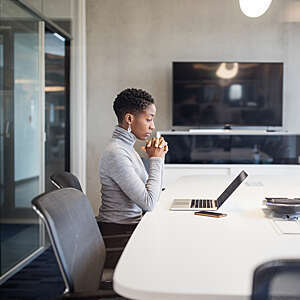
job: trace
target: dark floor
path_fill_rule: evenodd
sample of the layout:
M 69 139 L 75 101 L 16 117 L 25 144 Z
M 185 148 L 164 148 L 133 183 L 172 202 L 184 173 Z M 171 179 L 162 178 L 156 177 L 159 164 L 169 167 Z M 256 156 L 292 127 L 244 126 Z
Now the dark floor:
M 39 224 L 0 224 L 0 261 L 1 259 L 0 268 L 0 275 L 5 273 L 14 266 L 32 253 L 39 248 Z
M 5 282 L 5 283 L 0 286 L 0 299 L 3 300 L 9 299 L 20 300 L 53 300 L 63 293 L 64 289 L 64 283 L 57 264 L 52 248 L 50 248 L 23 269 Z M 125 298 L 120 297 L 116 297 L 115 300 L 120 300 Z
M 0 299 L 18 299 L 27 300 L 47 299 L 52 300 L 64 292 L 64 283 L 59 270 L 52 248 L 49 248 L 40 256 L 0 286 Z

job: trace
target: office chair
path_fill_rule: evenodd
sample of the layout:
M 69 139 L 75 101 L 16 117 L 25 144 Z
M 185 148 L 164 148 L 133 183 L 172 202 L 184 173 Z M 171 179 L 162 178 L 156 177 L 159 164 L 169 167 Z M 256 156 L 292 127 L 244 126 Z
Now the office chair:
M 106 267 L 114 267 L 116 264 L 120 255 L 116 256 L 116 249 L 121 250 L 119 249 L 124 249 L 131 235 L 126 233 L 118 234 L 103 235 L 104 240 L 107 247 L 108 257 Z M 51 175 L 50 178 L 51 183 L 57 188 L 59 189 L 63 188 L 72 187 L 81 191 L 82 191 L 81 185 L 79 179 L 73 174 L 69 172 L 58 172 Z M 96 217 L 97 222 L 98 218 Z
M 253 278 L 252 291 L 252 300 L 259 300 L 278 299 L 293 300 L 300 299 L 300 259 L 283 259 L 281 260 L 275 260 L 264 263 L 256 268 L 254 274 Z
M 75 298 L 80 299 L 94 299 L 116 297 L 117 295 L 112 289 L 112 270 L 103 271 L 106 257 L 106 252 L 105 245 L 97 224 L 90 204 L 86 196 L 81 192 L 73 188 L 64 188 L 40 195 L 32 200 L 33 209 L 37 212 L 45 224 L 64 280 L 66 288 L 62 299 L 69 299 Z
M 57 188 L 61 188 L 72 187 L 81 191 L 82 191 L 82 188 L 78 178 L 73 174 L 69 172 L 58 172 L 51 175 L 50 178 L 51 183 Z

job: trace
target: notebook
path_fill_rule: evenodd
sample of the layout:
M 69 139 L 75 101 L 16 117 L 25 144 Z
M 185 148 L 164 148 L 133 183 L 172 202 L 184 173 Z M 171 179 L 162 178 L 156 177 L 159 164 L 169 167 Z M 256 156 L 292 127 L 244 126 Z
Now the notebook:
M 174 200 L 170 208 L 170 210 L 189 210 L 193 211 L 204 210 L 210 211 L 208 210 L 217 210 L 229 197 L 246 178 L 249 175 L 244 171 L 242 171 L 230 184 L 216 200 L 208 199 L 174 199 Z

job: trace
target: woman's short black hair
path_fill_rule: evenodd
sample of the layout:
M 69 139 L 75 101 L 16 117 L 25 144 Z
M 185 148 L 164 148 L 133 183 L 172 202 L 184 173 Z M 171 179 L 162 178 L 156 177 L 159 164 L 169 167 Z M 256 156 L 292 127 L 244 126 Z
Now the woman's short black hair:
M 145 91 L 141 89 L 130 88 L 126 88 L 128 89 L 123 90 L 116 98 L 113 104 L 113 108 L 118 119 L 118 121 L 120 124 L 123 120 L 126 113 L 131 113 L 133 114 L 141 112 L 145 110 L 150 104 L 154 104 L 154 100 L 150 94 Z

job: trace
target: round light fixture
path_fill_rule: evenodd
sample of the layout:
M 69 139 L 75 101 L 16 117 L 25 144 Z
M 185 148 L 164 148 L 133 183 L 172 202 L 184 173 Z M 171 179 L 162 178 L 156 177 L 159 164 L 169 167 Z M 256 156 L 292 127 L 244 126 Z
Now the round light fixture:
M 242 11 L 245 15 L 249 17 L 254 18 L 258 17 L 264 14 L 268 9 L 272 1 L 273 0 L 239 0 L 240 7 Z
M 236 76 L 239 68 L 238 63 L 226 63 L 224 62 L 223 64 L 222 62 L 216 72 L 216 74 L 219 78 L 226 79 L 230 79 Z

